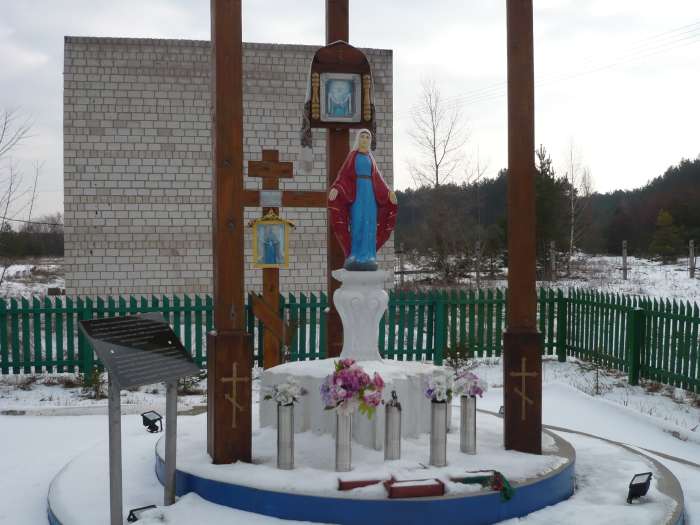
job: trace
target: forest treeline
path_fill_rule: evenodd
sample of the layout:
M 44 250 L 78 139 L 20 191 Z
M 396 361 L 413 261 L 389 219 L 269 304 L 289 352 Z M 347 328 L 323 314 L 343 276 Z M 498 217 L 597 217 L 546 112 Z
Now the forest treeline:
M 549 256 L 550 243 L 554 242 L 558 253 L 568 253 L 573 243 L 574 249 L 593 254 L 620 254 L 622 241 L 628 240 L 628 254 L 657 257 L 669 260 L 686 253 L 688 240 L 700 241 L 700 159 L 684 160 L 644 186 L 634 190 L 584 194 L 580 188 L 573 188 L 565 176 L 554 172 L 550 158 L 543 147 L 537 151 L 536 169 L 537 217 L 537 247 L 539 264 L 545 265 Z M 506 213 L 507 170 L 502 170 L 497 177 L 470 183 L 429 186 L 397 192 L 399 207 L 396 231 L 396 246 L 410 252 L 433 257 L 437 263 L 447 255 L 464 259 L 464 265 L 473 257 L 478 241 L 481 247 L 481 258 L 486 264 L 505 255 L 507 219 Z
M 0 263 L 4 263 L 18 258 L 29 257 L 54 256 L 64 256 L 64 235 L 62 215 L 58 213 L 44 216 L 30 223 L 19 223 L 19 228 L 13 228 L 9 220 L 0 224 Z

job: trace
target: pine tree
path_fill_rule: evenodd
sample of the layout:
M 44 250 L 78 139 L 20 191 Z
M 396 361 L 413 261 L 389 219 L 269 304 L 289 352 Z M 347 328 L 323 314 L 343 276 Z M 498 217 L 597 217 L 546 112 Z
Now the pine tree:
M 649 249 L 652 255 L 659 256 L 665 264 L 667 264 L 675 261 L 681 249 L 682 239 L 678 227 L 674 226 L 672 214 L 662 208 L 657 216 L 656 227 Z

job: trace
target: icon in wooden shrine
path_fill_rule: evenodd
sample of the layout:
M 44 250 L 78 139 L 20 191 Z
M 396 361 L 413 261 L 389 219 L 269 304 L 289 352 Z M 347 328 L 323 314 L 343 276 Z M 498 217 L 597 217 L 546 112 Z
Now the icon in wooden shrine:
M 304 108 L 301 135 L 301 143 L 304 150 L 310 150 L 312 143 L 312 128 L 330 128 L 334 129 L 355 128 L 369 128 L 372 132 L 372 149 L 376 149 L 376 123 L 373 96 L 373 81 L 371 69 L 368 59 L 362 51 L 342 41 L 337 41 L 318 50 L 315 54 L 311 65 Z
M 293 223 L 280 217 L 272 211 L 271 211 L 263 217 L 250 222 L 250 226 L 253 230 L 253 263 L 256 268 L 287 268 L 289 259 L 289 231 L 295 227 Z

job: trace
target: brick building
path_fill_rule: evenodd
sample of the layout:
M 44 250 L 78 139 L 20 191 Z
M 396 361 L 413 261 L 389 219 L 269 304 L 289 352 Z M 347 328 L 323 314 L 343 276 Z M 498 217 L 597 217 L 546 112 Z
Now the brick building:
M 212 291 L 210 77 L 210 41 L 66 37 L 64 61 L 64 188 L 66 293 L 85 295 L 204 293 Z M 309 66 L 317 47 L 296 45 L 244 44 L 244 161 L 260 159 L 262 148 L 280 150 L 280 161 L 295 161 L 295 178 L 281 181 L 281 190 L 325 190 L 325 130 L 314 130 L 314 165 L 310 173 L 299 173 L 297 160 L 300 150 L 298 132 Z M 325 290 L 326 284 L 326 213 L 323 209 L 285 208 L 281 214 L 297 224 L 290 243 L 290 267 L 279 272 L 282 292 Z M 392 54 L 390 50 L 365 50 L 373 69 L 377 120 L 378 147 L 374 154 L 388 184 L 393 184 L 392 133 Z M 246 235 L 246 287 L 260 289 L 262 272 L 252 267 L 251 238 Z M 391 270 L 393 260 L 393 235 L 380 254 L 380 266 Z M 246 220 L 260 216 L 261 208 L 246 209 Z M 260 180 L 246 177 L 246 188 L 260 188 Z

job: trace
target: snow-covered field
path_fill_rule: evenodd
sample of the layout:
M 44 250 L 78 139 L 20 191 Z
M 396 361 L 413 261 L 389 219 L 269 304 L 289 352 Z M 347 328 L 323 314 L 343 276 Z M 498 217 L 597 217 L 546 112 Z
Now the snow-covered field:
M 579 255 L 572 264 L 574 278 L 570 279 L 561 278 L 554 283 L 540 283 L 560 287 L 570 286 L 588 288 L 609 293 L 620 293 L 695 302 L 700 299 L 700 271 L 696 271 L 696 276 L 693 280 L 689 276 L 687 259 L 679 259 L 677 263 L 665 265 L 659 262 L 628 256 L 628 279 L 622 280 L 622 257 L 597 256 L 593 257 Z
M 659 389 L 653 383 L 631 388 L 624 378 L 612 372 L 597 371 L 585 363 L 544 360 L 543 423 L 590 433 L 700 464 L 700 402 L 697 397 L 677 389 Z M 0 477 L 0 524 L 37 525 L 45 522 L 45 502 L 50 479 L 75 455 L 104 444 L 107 438 L 106 415 L 64 416 L 12 416 L 0 415 L 0 465 L 3 473 Z M 32 384 L 25 391 L 7 384 L 2 387 L 5 396 L 0 399 L 0 411 L 26 408 L 29 414 L 48 396 L 54 399 L 56 410 L 76 402 L 84 406 L 103 405 L 105 401 L 77 400 L 78 391 L 58 385 Z M 209 515 L 212 524 L 222 522 L 280 524 L 279 520 L 248 516 L 231 510 L 213 506 L 196 498 L 185 498 L 178 512 L 168 510 L 169 523 L 201 523 L 205 521 L 190 521 L 184 516 Z M 688 523 L 700 523 L 700 467 L 655 456 L 676 474 L 683 486 L 688 512 Z M 496 411 L 502 403 L 501 366 L 496 360 L 481 362 L 476 371 L 488 380 L 491 388 L 478 403 L 480 408 Z M 124 445 L 143 441 L 150 462 L 155 436 L 147 435 L 140 426 L 140 417 L 133 415 L 123 415 Z M 575 516 L 585 508 L 587 496 L 582 491 L 579 497 L 568 502 L 569 524 L 590 523 L 588 516 Z M 145 406 L 160 406 L 164 403 L 162 387 L 156 395 L 151 387 L 128 393 Z M 604 448 L 573 434 L 565 434 L 582 451 L 589 450 L 602 461 L 614 461 L 612 457 L 607 458 Z M 607 495 L 612 523 L 624 516 L 624 494 L 619 494 L 619 505 L 613 496 Z M 537 514 L 519 521 L 523 523 L 559 523 L 560 514 Z M 581 463 L 579 486 L 584 485 L 593 466 Z M 183 410 L 202 402 L 201 395 L 183 398 Z M 632 473 L 619 472 L 621 483 L 628 483 Z M 254 381 L 254 389 L 258 398 L 259 381 Z M 162 489 L 150 482 L 157 493 Z M 219 515 L 222 521 L 212 521 Z
M 65 288 L 65 282 L 62 258 L 43 258 L 24 261 L 4 267 L 0 265 L 0 275 L 5 274 L 0 285 L 0 298 L 15 297 L 45 296 L 49 288 Z
M 558 278 L 554 281 L 541 281 L 537 284 L 544 287 L 563 288 L 572 287 L 595 290 L 608 293 L 620 293 L 690 301 L 694 302 L 700 300 L 700 268 L 696 273 L 696 278 L 690 279 L 688 269 L 688 258 L 682 258 L 672 264 L 663 264 L 657 261 L 634 257 L 628 257 L 628 278 L 624 281 L 622 269 L 622 258 L 611 256 L 590 256 L 580 253 L 572 260 L 570 276 L 563 267 L 558 270 Z M 491 280 L 482 276 L 482 288 L 505 288 L 507 269 L 501 269 L 496 279 Z M 405 281 L 416 281 L 430 277 L 429 273 L 405 276 Z M 466 286 L 472 286 L 474 282 L 474 274 L 461 282 Z M 425 265 L 420 262 L 413 265 L 407 264 L 406 269 L 415 270 Z

